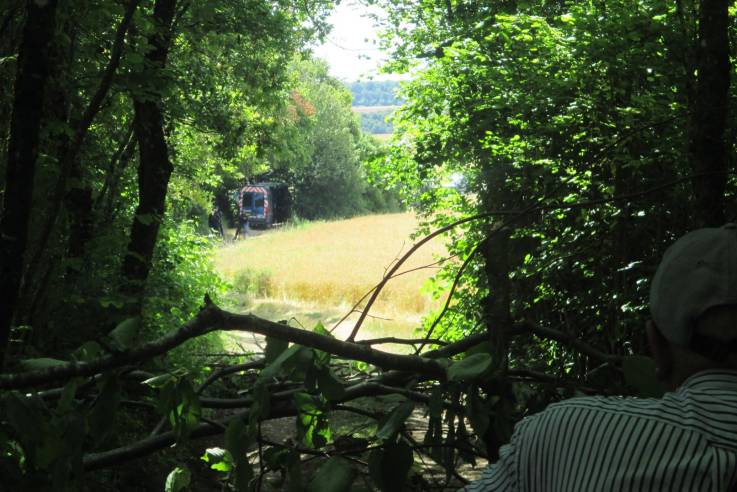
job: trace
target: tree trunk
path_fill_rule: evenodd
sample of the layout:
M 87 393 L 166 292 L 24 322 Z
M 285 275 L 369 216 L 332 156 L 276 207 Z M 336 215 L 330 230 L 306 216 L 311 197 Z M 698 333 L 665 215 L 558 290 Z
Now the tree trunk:
M 27 1 L 27 18 L 19 53 L 11 122 L 2 217 L 0 221 L 0 369 L 3 364 L 7 347 L 23 269 L 23 258 L 27 246 L 28 228 L 33 190 L 33 183 L 38 152 L 43 95 L 48 77 L 49 63 L 48 57 L 49 45 L 55 30 L 56 0 L 50 0 L 46 2 Z
M 691 130 L 690 147 L 691 161 L 694 173 L 701 175 L 692 182 L 696 203 L 696 217 L 700 226 L 719 226 L 725 221 L 724 209 L 727 163 L 727 158 L 724 137 L 728 112 L 728 93 L 730 82 L 729 42 L 728 33 L 728 0 L 701 0 L 699 26 L 696 93 L 691 108 Z
M 83 113 L 73 127 L 74 135 L 68 144 L 63 146 L 58 156 L 59 166 L 59 175 L 55 188 L 48 200 L 46 218 L 41 228 L 35 251 L 31 257 L 25 275 L 29 282 L 33 280 L 42 262 L 42 258 L 49 240 L 55 227 L 64 198 L 68 196 L 67 189 L 67 184 L 70 177 L 81 176 L 81 168 L 78 159 L 89 129 L 98 113 L 102 109 L 103 103 L 110 90 L 122 56 L 125 37 L 132 23 L 133 16 L 141 0 L 129 0 L 124 12 L 123 17 L 117 27 L 109 60 L 101 75 L 99 84 Z M 83 210 L 86 205 L 87 198 L 82 196 L 80 202 Z M 26 294 L 30 295 L 30 288 L 25 288 Z M 68 193 L 76 193 L 75 189 Z M 77 205 L 72 201 L 71 206 Z
M 139 166 L 138 171 L 139 201 L 133 221 L 128 248 L 123 264 L 123 275 L 126 283 L 124 291 L 133 301 L 131 310 L 139 310 L 145 282 L 150 269 L 160 224 L 163 217 L 168 183 L 173 167 L 169 159 L 164 130 L 164 120 L 161 108 L 161 96 L 157 94 L 144 99 L 134 98 L 134 129 L 139 149 Z M 145 80 L 157 80 L 165 66 L 170 44 L 170 32 L 175 10 L 176 0 L 156 0 L 153 16 L 157 29 L 148 41 L 153 48 L 146 56 L 149 75 Z

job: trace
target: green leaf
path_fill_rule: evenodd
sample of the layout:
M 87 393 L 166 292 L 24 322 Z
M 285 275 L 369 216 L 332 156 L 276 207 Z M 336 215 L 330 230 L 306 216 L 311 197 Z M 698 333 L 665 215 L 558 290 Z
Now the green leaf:
M 45 428 L 43 432 L 43 439 L 37 449 L 36 462 L 35 464 L 37 468 L 44 470 L 51 468 L 51 465 L 64 455 L 65 447 L 65 443 L 58 426 L 58 422 L 54 419 Z
M 109 333 L 109 337 L 117 344 L 119 348 L 124 350 L 132 348 L 137 342 L 140 329 L 140 317 L 133 317 L 125 320 L 120 323 Z
M 270 364 L 281 354 L 288 348 L 290 342 L 271 337 L 266 337 L 265 362 L 267 365 Z
M 491 355 L 487 353 L 479 353 L 469 356 L 451 365 L 447 370 L 447 377 L 448 381 L 461 381 L 478 378 L 487 373 L 491 366 L 492 360 Z
M 405 481 L 414 461 L 413 449 L 402 440 L 398 442 L 387 442 L 382 449 L 376 449 L 371 452 L 368 459 L 369 471 L 373 483 L 383 492 L 401 492 L 404 488 Z
M 7 421 L 13 429 L 23 448 L 23 450 L 29 462 L 35 463 L 36 448 L 41 443 L 42 439 L 43 425 L 44 421 L 41 414 L 38 410 L 36 401 L 28 397 L 22 397 L 13 391 L 5 393 L 4 404 L 4 414 L 3 419 Z
M 77 378 L 69 381 L 64 387 L 61 396 L 57 405 L 57 410 L 60 414 L 67 413 L 73 410 L 73 403 L 80 380 L 81 379 Z
M 393 437 L 402 427 L 407 419 L 411 414 L 415 406 L 414 402 L 408 401 L 396 406 L 383 421 L 380 425 L 376 435 L 377 439 L 387 440 Z
M 90 434 L 94 441 L 95 445 L 99 445 L 113 428 L 113 424 L 120 397 L 119 387 L 117 377 L 111 375 L 104 379 L 100 392 L 92 409 L 89 418 Z
M 253 471 L 247 458 L 246 452 L 248 448 L 255 440 L 255 436 L 251 434 L 248 428 L 240 418 L 236 418 L 227 426 L 225 434 L 225 446 L 227 450 L 233 458 L 235 487 L 237 491 L 246 491 L 249 483 L 253 476 Z
M 213 448 L 207 448 L 204 455 L 200 458 L 205 462 L 210 464 L 211 469 L 223 472 L 229 472 L 233 467 L 233 459 L 229 451 L 222 448 L 215 447 Z
M 188 438 L 189 434 L 199 423 L 201 412 L 201 407 L 199 399 L 192 386 L 188 378 L 182 378 L 177 383 L 169 400 L 167 415 L 175 433 L 178 441 L 182 441 Z
M 626 384 L 639 392 L 639 396 L 659 398 L 666 392 L 656 376 L 656 365 L 653 359 L 649 357 L 636 355 L 625 357 L 622 362 L 622 367 L 624 374 Z
M 306 446 L 316 448 L 320 448 L 326 445 L 331 439 L 331 434 L 326 405 L 321 398 L 305 392 L 299 392 L 294 395 L 295 404 L 298 410 L 297 421 L 297 426 L 298 436 Z
M 165 373 L 145 380 L 140 383 L 149 386 L 153 388 L 159 388 L 164 386 L 171 381 L 172 381 L 176 378 L 172 374 L 168 373 Z
M 67 363 L 66 361 L 51 358 L 47 358 L 42 358 L 25 359 L 19 362 L 21 369 L 25 371 L 30 371 L 43 370 L 63 365 Z
M 314 332 L 320 335 L 329 337 L 330 338 L 334 338 L 334 337 L 324 326 L 321 322 L 318 322 L 313 329 Z
M 249 422 L 258 422 L 267 418 L 270 410 L 271 395 L 266 384 L 261 381 L 257 381 L 254 387 L 253 394 L 253 402 L 249 411 Z
M 92 341 L 87 341 L 75 350 L 72 354 L 74 359 L 78 361 L 86 362 L 92 360 L 101 356 L 104 352 L 102 346 L 98 342 Z
M 319 468 L 314 477 L 307 487 L 307 492 L 343 492 L 351 490 L 351 486 L 356 476 L 357 472 L 353 466 L 346 460 L 340 457 L 332 457 Z
M 319 391 L 330 401 L 339 400 L 345 393 L 345 389 L 342 383 L 339 379 L 329 367 L 322 367 L 317 374 L 317 379 Z
M 484 341 L 468 349 L 465 353 L 466 357 L 480 353 L 492 354 L 492 344 L 488 341 Z
M 191 479 L 190 471 L 186 467 L 178 466 L 168 474 L 165 484 L 165 492 L 179 492 L 185 490 L 189 487 Z
M 303 347 L 299 345 L 292 345 L 292 346 L 280 353 L 278 357 L 264 368 L 259 374 L 259 379 L 266 380 L 272 379 L 280 374 L 282 369 L 282 366 L 297 355 Z
M 247 448 L 250 443 L 246 431 L 246 426 L 241 418 L 237 418 L 231 421 L 226 429 L 224 437 L 226 450 L 229 451 L 233 458 L 237 459 L 246 453 Z
M 271 446 L 263 451 L 263 457 L 264 461 L 270 468 L 275 469 L 282 468 L 289 462 L 290 450 L 284 447 Z
M 314 350 L 314 358 L 315 362 L 318 367 L 324 367 L 329 365 L 331 357 L 330 353 L 315 349 Z M 313 331 L 318 334 L 330 338 L 334 338 L 334 336 L 324 327 L 322 323 L 318 322 L 314 328 Z

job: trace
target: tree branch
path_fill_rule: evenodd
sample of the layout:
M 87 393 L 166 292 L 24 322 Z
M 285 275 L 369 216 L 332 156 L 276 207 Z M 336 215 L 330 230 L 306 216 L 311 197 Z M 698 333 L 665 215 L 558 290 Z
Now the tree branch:
M 0 389 L 14 389 L 30 387 L 80 376 L 90 376 L 105 371 L 150 359 L 166 352 L 190 339 L 218 330 L 227 331 L 249 331 L 325 351 L 338 356 L 369 363 L 385 370 L 395 369 L 443 379 L 445 374 L 443 367 L 433 360 L 413 355 L 397 355 L 373 349 L 367 346 L 338 340 L 315 333 L 294 328 L 250 315 L 235 314 L 224 311 L 210 302 L 208 297 L 205 307 L 191 320 L 174 332 L 152 341 L 126 352 L 111 354 L 88 362 L 71 362 L 42 370 L 4 374 L 0 375 Z
M 172 430 L 163 433 L 145 438 L 133 443 L 110 450 L 96 453 L 90 453 L 84 456 L 83 461 L 84 469 L 88 471 L 103 468 L 133 460 L 153 453 L 176 443 L 176 435 Z M 343 396 L 335 402 L 336 405 L 362 397 L 398 393 L 404 394 L 410 398 L 425 402 L 429 401 L 429 396 L 421 393 L 372 382 L 365 382 L 347 388 Z M 247 408 L 221 422 L 200 423 L 189 435 L 189 439 L 194 439 L 222 434 L 230 422 L 248 417 L 250 409 Z M 279 398 L 271 406 L 267 420 L 293 416 L 297 414 L 296 407 L 291 399 Z

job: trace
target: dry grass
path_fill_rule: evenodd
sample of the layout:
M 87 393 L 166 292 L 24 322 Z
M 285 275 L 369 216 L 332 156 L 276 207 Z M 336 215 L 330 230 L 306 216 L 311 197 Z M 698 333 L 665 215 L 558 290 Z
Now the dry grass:
M 259 278 L 258 294 L 264 297 L 319 303 L 325 305 L 352 305 L 380 281 L 385 272 L 401 254 L 407 251 L 413 242 L 409 238 L 418 224 L 412 213 L 367 216 L 332 222 L 316 222 L 301 227 L 275 231 L 253 237 L 221 249 L 216 258 L 216 264 L 220 272 L 237 285 L 238 275 Z M 400 312 L 417 314 L 424 313 L 433 306 L 429 295 L 420 291 L 423 284 L 436 271 L 433 267 L 402 275 L 390 281 L 383 291 L 373 311 L 377 315 Z M 446 252 L 440 238 L 424 246 L 400 270 L 404 271 L 433 263 Z

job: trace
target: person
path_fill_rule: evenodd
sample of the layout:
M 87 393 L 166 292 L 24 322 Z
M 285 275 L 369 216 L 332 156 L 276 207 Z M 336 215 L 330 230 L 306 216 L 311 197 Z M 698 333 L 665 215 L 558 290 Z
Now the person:
M 233 240 L 236 240 L 242 235 L 243 238 L 247 237 L 249 230 L 249 222 L 250 216 L 247 210 L 242 208 L 238 215 L 237 226 L 235 234 Z
M 683 236 L 666 251 L 651 284 L 649 304 L 652 320 L 646 324 L 648 339 L 657 368 L 656 374 L 668 391 L 662 398 L 580 397 L 553 404 L 545 410 L 518 423 L 509 444 L 501 447 L 499 460 L 485 470 L 481 477 L 464 488 L 466 492 L 499 491 L 737 491 L 737 226 L 729 224 L 723 227 L 700 229 Z
M 224 232 L 222 222 L 222 211 L 216 206 L 213 212 L 210 216 L 208 220 L 210 228 L 216 232 L 220 234 L 221 238 L 224 237 Z

